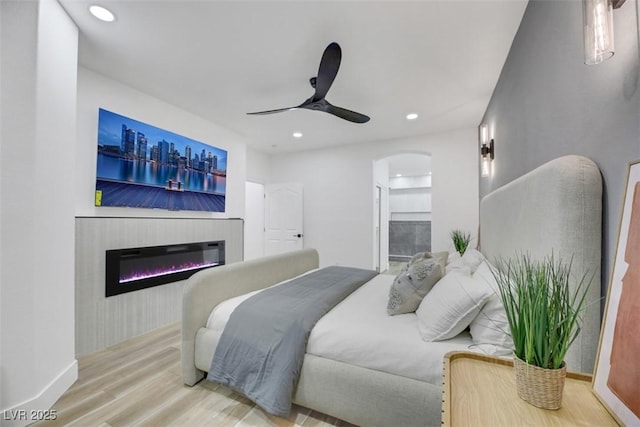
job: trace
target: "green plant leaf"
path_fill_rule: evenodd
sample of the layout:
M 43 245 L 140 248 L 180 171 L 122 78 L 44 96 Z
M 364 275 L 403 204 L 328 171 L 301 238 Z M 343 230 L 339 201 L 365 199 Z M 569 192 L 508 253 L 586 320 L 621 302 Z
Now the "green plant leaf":
M 466 251 L 471 239 L 470 233 L 455 229 L 450 233 L 454 246 L 455 250 L 462 256 Z
M 581 315 L 585 306 L 587 293 L 592 281 L 592 277 L 588 280 L 583 276 L 573 286 L 571 280 L 571 261 L 567 264 L 557 259 L 552 254 L 541 261 L 533 261 L 529 255 L 520 255 L 511 259 L 499 261 L 496 268 L 491 269 L 498 285 L 498 293 L 504 306 L 514 345 L 514 354 L 523 361 L 544 368 L 560 369 L 569 348 L 580 333 Z

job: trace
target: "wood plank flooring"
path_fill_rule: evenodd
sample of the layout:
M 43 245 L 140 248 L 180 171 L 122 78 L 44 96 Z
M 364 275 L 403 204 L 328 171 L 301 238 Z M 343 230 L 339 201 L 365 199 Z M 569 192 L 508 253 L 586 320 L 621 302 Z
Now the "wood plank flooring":
M 398 275 L 403 267 L 407 265 L 407 261 L 389 261 L 389 268 L 382 273 L 383 274 L 394 275 Z
M 202 381 L 193 387 L 184 386 L 181 378 L 180 357 L 180 324 L 174 324 L 126 341 L 98 352 L 78 358 L 79 377 L 75 384 L 58 400 L 52 409 L 56 412 L 57 419 L 32 424 L 39 427 L 70 426 L 88 427 L 93 426 L 107 427 L 136 426 L 152 427 L 163 426 L 189 426 L 242 427 L 246 426 L 303 427 L 326 427 L 330 426 L 347 427 L 352 425 L 338 419 L 295 405 L 288 419 L 270 416 L 244 397 L 223 386 L 207 381 Z

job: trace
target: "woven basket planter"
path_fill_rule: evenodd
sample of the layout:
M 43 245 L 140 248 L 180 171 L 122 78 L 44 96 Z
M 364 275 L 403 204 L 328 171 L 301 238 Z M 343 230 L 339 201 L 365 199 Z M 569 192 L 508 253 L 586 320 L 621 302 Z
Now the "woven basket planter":
M 561 406 L 562 397 L 566 376 L 566 365 L 563 363 L 562 367 L 558 369 L 547 369 L 538 367 L 527 363 L 514 356 L 514 365 L 516 377 L 516 385 L 518 396 L 527 402 L 537 407 L 550 410 L 558 410 Z

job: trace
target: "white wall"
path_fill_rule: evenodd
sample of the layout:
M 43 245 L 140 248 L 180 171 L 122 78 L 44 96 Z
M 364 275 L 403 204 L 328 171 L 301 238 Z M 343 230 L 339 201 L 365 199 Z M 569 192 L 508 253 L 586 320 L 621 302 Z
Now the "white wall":
M 1 19 L 1 116 L 2 126 L 0 154 L 1 258 L 1 357 L 0 406 L 2 425 L 27 425 L 30 421 L 30 410 L 46 410 L 77 379 L 77 366 L 74 354 L 74 207 L 73 184 L 76 178 L 74 157 L 75 133 L 77 49 L 78 31 L 56 0 L 34 1 L 0 1 Z M 20 410 L 26 411 L 20 420 L 15 419 Z
M 396 154 L 413 152 L 432 155 L 432 201 L 433 205 L 432 222 L 432 250 L 446 250 L 451 247 L 449 233 L 454 228 L 468 229 L 475 237 L 478 227 L 478 169 L 477 130 L 474 128 L 399 140 L 367 143 L 296 153 L 271 155 L 271 182 L 299 181 L 303 183 L 305 195 L 304 219 L 305 246 L 319 249 L 321 265 L 341 264 L 365 268 L 374 268 L 373 252 L 374 236 L 373 230 L 374 182 L 374 161 Z
M 255 150 L 250 147 L 246 147 L 246 179 L 251 182 L 264 184 L 269 182 L 270 172 L 270 157 L 268 154 Z
M 76 197 L 76 216 L 130 216 L 212 218 L 244 217 L 246 166 L 246 147 L 242 137 L 213 123 L 146 94 L 82 67 L 78 68 L 78 98 L 76 160 L 77 164 Z M 166 210 L 110 207 L 94 207 L 94 198 L 96 169 L 98 112 L 99 107 L 204 143 L 219 147 L 228 151 L 226 190 L 226 212 L 170 211 Z

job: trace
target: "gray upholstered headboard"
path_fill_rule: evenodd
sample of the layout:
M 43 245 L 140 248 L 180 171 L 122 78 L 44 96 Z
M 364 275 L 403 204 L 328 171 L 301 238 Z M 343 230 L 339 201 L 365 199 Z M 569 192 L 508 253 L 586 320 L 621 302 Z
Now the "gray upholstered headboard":
M 598 345 L 600 322 L 602 211 L 602 183 L 600 171 L 595 163 L 584 157 L 572 155 L 554 159 L 485 196 L 480 203 L 480 250 L 491 261 L 526 253 L 536 260 L 552 254 L 567 262 L 572 260 L 572 274 L 574 283 L 586 273 L 594 278 L 586 300 L 590 303 L 585 315 L 581 333 L 568 352 L 566 360 L 569 371 L 593 372 Z

